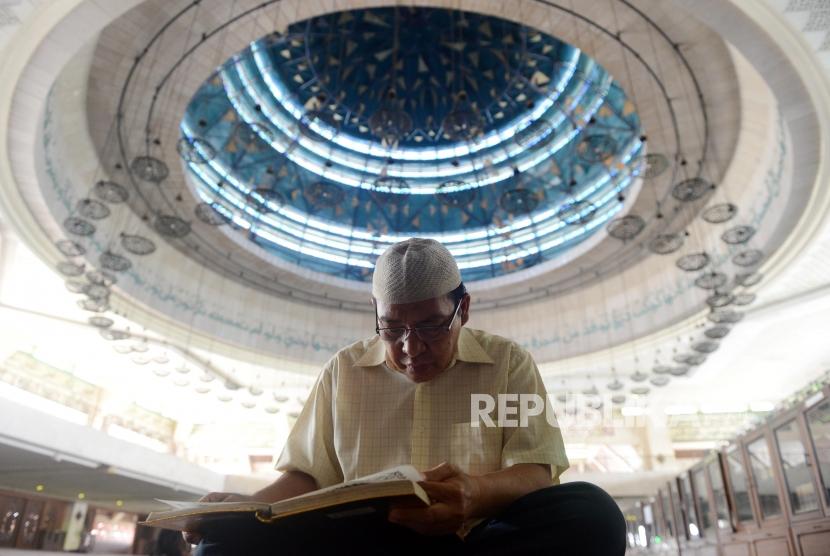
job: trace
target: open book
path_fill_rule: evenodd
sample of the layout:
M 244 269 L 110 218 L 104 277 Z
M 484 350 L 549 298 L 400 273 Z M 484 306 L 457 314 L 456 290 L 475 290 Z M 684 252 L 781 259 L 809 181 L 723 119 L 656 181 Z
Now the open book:
M 279 524 L 284 521 L 296 521 L 300 519 L 331 520 L 379 514 L 385 519 L 385 509 L 390 499 L 405 500 L 414 504 L 425 506 L 429 505 L 429 498 L 418 483 L 424 478 L 413 466 L 407 465 L 389 469 L 364 477 L 270 504 L 257 502 L 216 502 L 212 503 L 161 501 L 171 506 L 170 510 L 150 513 L 142 525 L 182 531 L 185 530 L 202 533 L 222 532 L 219 529 L 236 530 L 260 527 L 264 524 Z

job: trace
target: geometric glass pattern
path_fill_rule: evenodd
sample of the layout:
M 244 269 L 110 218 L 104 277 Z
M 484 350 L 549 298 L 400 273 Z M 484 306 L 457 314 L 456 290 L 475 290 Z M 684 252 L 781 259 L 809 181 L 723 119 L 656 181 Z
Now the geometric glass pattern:
M 535 29 L 492 16 L 455 10 L 400 6 L 329 13 L 292 24 L 283 32 L 264 36 L 223 64 L 193 95 L 180 124 L 179 154 L 201 199 L 263 249 L 302 267 L 354 280 L 369 281 L 376 258 L 390 244 L 412 236 L 435 238 L 445 244 L 457 259 L 464 280 L 473 281 L 519 271 L 558 256 L 588 238 L 621 214 L 620 199 L 645 170 L 640 120 L 632 102 L 611 75 L 583 52 Z M 143 180 L 160 182 L 166 169 L 142 158 Z M 203 208 L 198 219 L 211 224 L 223 223 Z M 664 170 L 664 159 L 653 156 L 651 171 Z

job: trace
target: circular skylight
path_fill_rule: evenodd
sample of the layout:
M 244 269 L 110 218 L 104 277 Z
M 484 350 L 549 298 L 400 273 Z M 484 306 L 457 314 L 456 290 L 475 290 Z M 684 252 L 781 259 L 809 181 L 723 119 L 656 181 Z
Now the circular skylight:
M 178 150 L 201 199 L 205 218 L 244 230 L 250 240 L 288 261 L 312 270 L 361 281 L 369 280 L 376 257 L 391 243 L 411 236 L 432 237 L 446 244 L 458 259 L 465 281 L 486 279 L 528 268 L 561 254 L 602 229 L 621 209 L 625 191 L 645 168 L 639 118 L 620 86 L 596 62 L 575 48 L 539 31 L 490 16 L 442 9 L 398 7 L 339 12 L 309 19 L 290 26 L 285 33 L 263 37 L 222 65 L 196 92 L 182 120 Z

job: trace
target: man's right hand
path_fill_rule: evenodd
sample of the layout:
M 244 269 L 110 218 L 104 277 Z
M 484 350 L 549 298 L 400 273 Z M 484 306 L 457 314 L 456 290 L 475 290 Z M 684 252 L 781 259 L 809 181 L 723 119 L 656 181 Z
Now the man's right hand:
M 212 492 L 202 497 L 198 502 L 233 502 L 252 501 L 253 497 L 235 493 L 217 492 Z M 185 541 L 190 544 L 198 544 L 202 538 L 200 534 L 196 532 L 184 531 L 183 534 Z

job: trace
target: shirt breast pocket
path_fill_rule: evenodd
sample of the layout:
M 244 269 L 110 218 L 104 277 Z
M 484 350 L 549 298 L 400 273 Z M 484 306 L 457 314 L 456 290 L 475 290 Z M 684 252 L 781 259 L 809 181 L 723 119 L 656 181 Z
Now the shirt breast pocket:
M 474 427 L 468 422 L 452 424 L 450 432 L 450 462 L 456 465 L 464 471 L 470 474 L 476 475 L 500 470 L 502 445 L 500 428 L 495 427 L 491 428 L 482 426 Z

